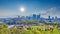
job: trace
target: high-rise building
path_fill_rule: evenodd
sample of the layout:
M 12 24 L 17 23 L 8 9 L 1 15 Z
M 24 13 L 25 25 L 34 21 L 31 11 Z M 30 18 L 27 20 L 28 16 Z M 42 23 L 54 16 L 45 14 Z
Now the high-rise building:
M 57 16 L 55 16 L 55 22 L 57 22 Z
M 30 16 L 26 16 L 26 20 L 30 20 Z
M 37 20 L 40 20 L 40 15 L 41 14 L 37 15 Z
M 21 20 L 20 16 L 18 16 L 17 20 Z
M 57 16 L 55 16 L 55 20 L 57 20 Z
M 33 14 L 33 20 L 36 20 L 36 14 Z
M 52 17 L 52 20 L 54 20 L 54 17 Z
M 53 18 L 52 16 L 51 21 L 54 22 L 54 17 Z
M 50 16 L 48 16 L 49 21 L 50 20 Z
M 48 16 L 48 21 L 51 22 L 51 18 L 52 17 Z

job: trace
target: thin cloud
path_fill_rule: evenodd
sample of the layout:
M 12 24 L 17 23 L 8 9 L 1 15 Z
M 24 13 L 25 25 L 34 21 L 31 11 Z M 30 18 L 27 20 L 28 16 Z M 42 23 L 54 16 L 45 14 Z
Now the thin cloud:
M 58 12 L 59 8 L 57 7 L 54 7 L 50 8 L 46 10 L 42 10 L 38 12 L 34 12 L 38 14 L 39 14 L 44 17 L 52 16 L 51 17 L 57 16 L 60 17 L 60 16 L 59 16 L 60 12 Z

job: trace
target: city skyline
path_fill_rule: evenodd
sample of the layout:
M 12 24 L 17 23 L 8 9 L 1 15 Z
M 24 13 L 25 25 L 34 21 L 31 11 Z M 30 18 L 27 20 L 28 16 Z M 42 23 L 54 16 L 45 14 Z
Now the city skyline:
M 28 15 L 29 16 L 33 14 L 39 14 L 43 17 L 48 17 L 49 16 L 54 17 L 55 16 L 60 17 L 59 13 L 60 15 L 60 0 L 0 0 L 0 17 L 16 17 L 18 15 L 23 16 L 27 16 Z M 21 12 L 20 9 L 22 6 L 24 8 L 24 12 Z

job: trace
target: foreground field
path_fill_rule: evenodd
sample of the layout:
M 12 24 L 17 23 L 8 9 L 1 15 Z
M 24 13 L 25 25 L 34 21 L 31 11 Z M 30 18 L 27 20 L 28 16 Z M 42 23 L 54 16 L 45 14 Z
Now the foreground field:
M 53 29 L 45 30 L 45 26 L 30 26 L 29 28 L 23 29 L 19 29 L 19 28 L 15 26 L 11 29 L 10 30 L 6 24 L 2 24 L 4 25 L 0 25 L 0 34 L 60 34 L 60 29 L 59 31 L 56 25 Z

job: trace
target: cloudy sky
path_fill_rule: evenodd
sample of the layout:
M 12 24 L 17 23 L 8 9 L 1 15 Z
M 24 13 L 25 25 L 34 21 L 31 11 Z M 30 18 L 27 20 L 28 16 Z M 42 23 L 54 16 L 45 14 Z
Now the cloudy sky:
M 0 0 L 0 17 L 13 17 L 19 15 L 23 16 L 35 14 L 41 14 L 42 17 L 48 17 L 50 14 L 51 17 L 56 16 L 60 17 L 60 0 Z M 21 12 L 20 9 L 22 6 L 24 8 L 24 12 Z

